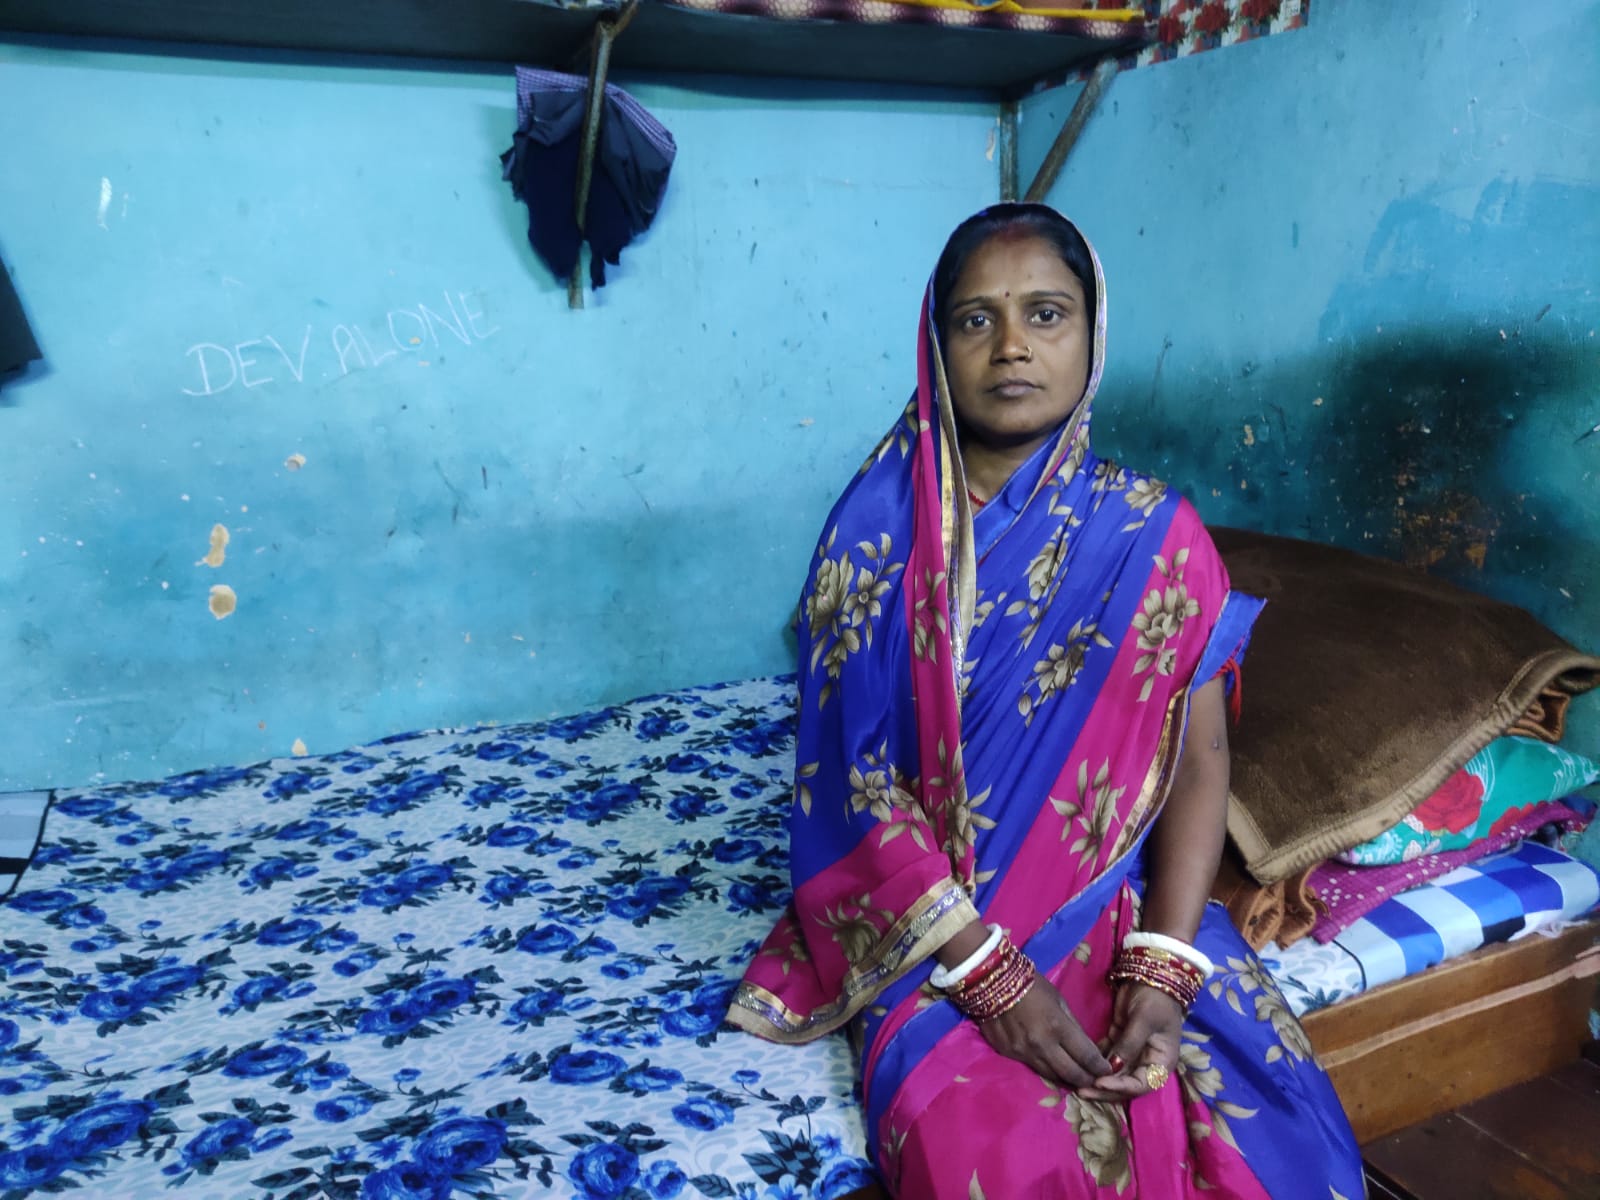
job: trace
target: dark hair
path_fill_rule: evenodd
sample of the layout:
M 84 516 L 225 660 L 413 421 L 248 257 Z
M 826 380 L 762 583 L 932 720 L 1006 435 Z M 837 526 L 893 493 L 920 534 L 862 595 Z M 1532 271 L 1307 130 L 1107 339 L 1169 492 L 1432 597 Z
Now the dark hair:
M 950 294 L 971 255 L 991 238 L 1000 235 L 1011 237 L 1034 236 L 1049 242 L 1083 286 L 1089 328 L 1092 334 L 1096 318 L 1096 275 L 1088 245 L 1075 227 L 1052 208 L 1040 204 L 1006 203 L 986 208 L 965 221 L 953 232 L 940 257 L 934 274 L 934 314 L 937 330 L 942 338 L 949 314 Z

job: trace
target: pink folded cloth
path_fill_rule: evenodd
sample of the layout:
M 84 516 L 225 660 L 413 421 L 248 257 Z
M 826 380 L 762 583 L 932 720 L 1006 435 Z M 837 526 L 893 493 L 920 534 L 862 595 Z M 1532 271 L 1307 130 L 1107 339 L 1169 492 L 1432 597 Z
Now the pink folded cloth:
M 1506 848 L 1553 823 L 1564 831 L 1581 828 L 1586 819 L 1561 801 L 1549 801 L 1522 810 L 1511 820 L 1502 820 L 1487 837 L 1463 849 L 1419 857 L 1404 863 L 1386 866 L 1351 866 L 1331 859 L 1312 870 L 1307 879 L 1308 888 L 1323 911 L 1310 936 L 1325 944 L 1392 896 L 1440 876 L 1484 856 Z

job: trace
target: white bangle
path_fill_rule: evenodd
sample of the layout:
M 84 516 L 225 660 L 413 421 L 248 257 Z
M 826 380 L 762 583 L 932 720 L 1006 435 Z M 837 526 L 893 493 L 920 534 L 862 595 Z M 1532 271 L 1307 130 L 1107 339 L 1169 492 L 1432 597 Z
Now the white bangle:
M 1152 932 L 1135 932 L 1125 936 L 1122 943 L 1123 949 L 1145 948 L 1161 950 L 1192 965 L 1208 977 L 1214 973 L 1215 967 L 1209 958 L 1195 947 L 1179 939 Z
M 935 989 L 946 990 L 958 984 L 969 975 L 998 947 L 1003 936 L 1002 928 L 997 925 L 988 925 L 989 935 L 982 945 L 954 968 L 948 970 L 941 965 L 936 964 L 930 976 L 930 982 Z

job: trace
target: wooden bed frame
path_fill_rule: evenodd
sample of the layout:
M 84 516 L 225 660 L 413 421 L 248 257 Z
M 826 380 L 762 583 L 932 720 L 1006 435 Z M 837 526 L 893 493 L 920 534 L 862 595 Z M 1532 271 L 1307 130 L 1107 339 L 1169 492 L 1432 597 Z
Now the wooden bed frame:
M 1576 1061 L 1590 1036 L 1588 1024 L 1600 974 L 1600 919 L 1591 918 L 1553 935 L 1535 934 L 1518 941 L 1491 946 L 1308 1015 L 1302 1023 L 1344 1103 L 1360 1144 Z
M 1600 918 L 1591 918 L 1558 932 L 1491 946 L 1308 1015 L 1303 1023 L 1346 1108 L 1359 1143 L 1364 1145 L 1382 1136 L 1578 1060 L 1589 1038 L 1589 1013 L 1600 998 Z M 887 1200 L 880 1188 L 854 1192 L 844 1200 Z

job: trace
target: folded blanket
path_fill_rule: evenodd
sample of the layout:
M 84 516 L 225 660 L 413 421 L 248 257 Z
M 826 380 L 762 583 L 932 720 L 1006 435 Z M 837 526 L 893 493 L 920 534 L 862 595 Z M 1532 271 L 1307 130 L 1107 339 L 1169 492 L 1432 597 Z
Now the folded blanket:
M 1319 942 L 1328 942 L 1390 898 L 1517 843 L 1551 825 L 1565 832 L 1584 825 L 1584 818 L 1569 805 L 1556 801 L 1537 805 L 1495 833 L 1465 849 L 1430 855 L 1392 866 L 1356 867 L 1330 860 L 1310 872 L 1306 884 L 1323 910 L 1311 934 Z
M 1573 696 L 1556 688 L 1546 687 L 1532 702 L 1529 707 L 1507 732 L 1512 735 L 1526 737 L 1550 744 L 1559 743 L 1564 736 L 1567 712 Z
M 1245 716 L 1233 740 L 1233 780 L 1228 829 L 1249 874 L 1262 883 L 1275 883 L 1391 828 L 1490 741 L 1508 731 L 1548 689 L 1569 696 L 1600 685 L 1600 658 L 1579 652 L 1521 609 L 1479 596 L 1409 567 L 1307 542 L 1221 528 L 1211 531 L 1236 587 L 1269 600 L 1255 630 L 1246 671 Z
M 1513 940 L 1561 921 L 1577 920 L 1593 910 L 1600 897 L 1600 879 L 1594 870 L 1554 849 L 1530 841 L 1510 851 L 1482 858 L 1379 905 L 1340 934 L 1337 945 L 1356 959 L 1368 990 L 1495 942 Z
M 1524 842 L 1515 848 L 1493 855 L 1387 900 L 1328 944 L 1306 939 L 1289 949 L 1264 953 L 1261 960 L 1281 988 L 1291 1011 L 1298 1018 L 1442 961 L 1453 959 L 1486 945 L 1513 940 L 1583 919 L 1600 897 L 1600 877 L 1593 868 L 1536 842 Z
M 1311 868 L 1306 868 L 1283 880 L 1264 885 L 1249 876 L 1235 848 L 1230 844 L 1225 849 L 1210 897 L 1226 906 L 1233 922 L 1251 947 L 1259 951 L 1273 941 L 1285 948 L 1310 934 L 1320 915 L 1307 882 Z
M 1236 847 L 1231 842 L 1225 847 L 1210 897 L 1226 906 L 1233 922 L 1250 946 L 1258 952 L 1274 942 L 1283 949 L 1310 935 L 1322 911 L 1308 883 L 1309 876 L 1321 863 L 1300 869 L 1287 878 L 1263 885 L 1249 874 Z M 1563 737 L 1570 695 L 1547 687 L 1511 728 L 1513 733 L 1541 746 L 1551 746 Z M 1538 802 L 1558 798 L 1566 792 L 1538 795 Z
M 1400 822 L 1383 833 L 1335 856 L 1339 861 L 1358 866 L 1391 865 L 1433 853 L 1464 849 L 1516 818 L 1529 806 L 1566 797 L 1600 778 L 1600 763 L 1541 741 L 1517 737 L 1496 738 Z

